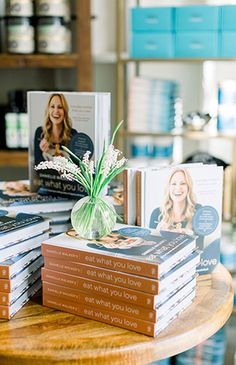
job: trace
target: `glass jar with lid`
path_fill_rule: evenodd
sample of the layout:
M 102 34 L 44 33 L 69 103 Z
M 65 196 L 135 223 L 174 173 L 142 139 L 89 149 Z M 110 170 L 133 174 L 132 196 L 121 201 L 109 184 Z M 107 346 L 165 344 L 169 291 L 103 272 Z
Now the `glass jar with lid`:
M 30 17 L 34 15 L 33 4 L 33 0 L 7 0 L 6 3 L 6 15 L 9 16 L 17 16 Z
M 70 18 L 71 14 L 70 4 L 70 0 L 36 0 L 35 5 L 35 9 L 36 16 L 52 16 L 63 17 L 67 22 Z
M 6 17 L 7 35 L 7 52 L 12 53 L 26 54 L 30 54 L 34 52 L 35 48 L 34 29 L 33 22 L 32 18 L 28 17 L 20 17 Z

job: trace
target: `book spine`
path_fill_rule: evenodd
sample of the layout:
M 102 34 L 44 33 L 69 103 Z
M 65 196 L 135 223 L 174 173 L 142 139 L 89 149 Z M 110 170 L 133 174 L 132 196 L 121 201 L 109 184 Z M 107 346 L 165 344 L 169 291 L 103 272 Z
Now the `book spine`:
M 60 271 L 68 274 L 90 279 L 123 287 L 141 291 L 148 293 L 154 294 L 158 294 L 159 290 L 159 284 L 158 280 L 143 277 L 120 272 L 116 271 L 113 271 L 88 265 L 66 261 L 44 256 L 44 267 L 50 270 Z
M 59 259 L 73 261 L 104 268 L 111 269 L 111 270 L 124 272 L 156 279 L 158 278 L 158 272 L 159 268 L 157 263 L 136 261 L 136 260 L 118 257 L 112 257 L 102 254 L 93 253 L 84 251 L 77 249 L 73 249 L 51 245 L 44 243 L 42 245 L 42 256 L 54 257 Z
M 6 279 L 10 279 L 10 267 L 5 265 L 0 265 L 0 278 Z
M 124 223 L 127 224 L 128 224 L 128 193 L 129 195 L 128 186 L 128 173 L 129 173 L 127 169 L 123 171 L 123 215 Z
M 0 305 L 0 318 L 3 319 L 10 319 L 10 307 L 6 305 Z
M 11 292 L 11 280 L 9 279 L 0 279 L 0 291 L 6 293 L 4 292 L 8 293 Z
M 88 306 L 78 305 L 69 301 L 65 301 L 60 298 L 47 296 L 43 296 L 43 305 L 56 309 L 75 314 L 91 319 L 101 322 L 116 326 L 126 329 L 133 330 L 133 331 L 151 336 L 155 336 L 155 324 L 153 323 L 122 315 L 105 310 L 98 309 L 92 306 Z
M 92 293 L 100 294 L 115 300 L 119 300 L 130 303 L 130 304 L 134 304 L 148 308 L 155 309 L 155 295 L 150 294 L 117 286 L 96 281 L 79 277 L 74 276 L 60 272 L 46 269 L 42 267 L 42 280 L 59 285 L 65 286 L 70 288 Z
M 4 305 L 5 306 L 10 305 L 10 293 L 6 293 L 0 292 L 0 305 Z
M 146 320 L 152 322 L 156 322 L 157 318 L 157 311 L 152 309 L 147 309 L 143 307 L 122 302 L 117 300 L 113 300 L 107 297 L 106 297 L 92 293 L 87 293 L 77 290 L 57 285 L 47 282 L 43 282 L 43 296 L 50 296 L 60 298 L 64 300 L 87 306 L 91 305 L 97 308 L 111 310 L 118 313 L 140 319 Z
M 136 174 L 136 222 L 137 226 L 141 226 L 142 206 L 142 173 L 141 171 L 137 171 Z

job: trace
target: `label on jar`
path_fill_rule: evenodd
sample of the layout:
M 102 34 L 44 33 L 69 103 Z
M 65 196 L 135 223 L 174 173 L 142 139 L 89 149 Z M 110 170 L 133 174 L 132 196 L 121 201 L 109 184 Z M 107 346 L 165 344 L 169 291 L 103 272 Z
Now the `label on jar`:
M 8 0 L 6 4 L 6 15 L 13 16 L 33 16 L 33 1 L 31 0 Z
M 68 0 L 36 0 L 36 15 L 39 16 L 59 16 L 64 18 L 65 19 L 69 19 L 70 17 L 70 1 Z
M 42 53 L 46 53 L 57 54 L 67 53 L 71 51 L 71 32 L 66 26 L 57 24 L 53 24 L 51 25 L 42 25 L 37 27 L 37 33 L 38 39 L 37 37 L 38 52 Z
M 18 53 L 29 54 L 34 52 L 34 27 L 28 24 L 18 24 L 16 25 L 8 25 L 8 38 L 7 40 L 8 52 L 13 53 Z

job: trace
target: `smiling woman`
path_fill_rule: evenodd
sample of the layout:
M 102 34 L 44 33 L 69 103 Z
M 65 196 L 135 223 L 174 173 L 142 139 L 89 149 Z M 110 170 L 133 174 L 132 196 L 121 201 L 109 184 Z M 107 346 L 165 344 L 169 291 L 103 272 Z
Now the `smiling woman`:
M 150 228 L 154 228 L 158 230 L 168 230 L 178 232 L 180 233 L 193 234 L 192 224 L 192 220 L 195 213 L 200 206 L 200 205 L 196 203 L 195 197 L 193 192 L 192 181 L 191 177 L 188 172 L 184 169 L 175 169 L 171 174 L 168 180 L 166 188 L 164 200 L 162 205 L 160 208 L 156 208 L 152 213 L 150 220 Z
M 37 164 L 44 160 L 51 160 L 55 156 L 65 156 L 65 152 L 61 149 L 61 145 L 69 146 L 69 143 L 72 137 L 77 133 L 75 129 L 72 128 L 72 124 L 71 120 L 69 116 L 69 109 L 68 104 L 63 94 L 51 94 L 47 103 L 46 110 L 45 108 L 44 126 L 36 129 L 34 142 L 35 150 L 35 163 Z

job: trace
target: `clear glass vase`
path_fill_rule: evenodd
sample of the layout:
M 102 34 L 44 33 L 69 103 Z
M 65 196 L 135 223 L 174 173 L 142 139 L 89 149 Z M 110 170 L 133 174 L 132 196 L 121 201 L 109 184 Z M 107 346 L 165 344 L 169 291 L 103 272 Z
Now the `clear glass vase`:
M 116 222 L 117 215 L 113 205 L 108 199 L 101 197 L 94 198 L 87 196 L 78 201 L 73 208 L 71 214 L 71 222 L 73 227 L 78 234 L 82 237 L 86 239 L 98 239 L 105 236 L 111 232 L 115 226 Z

